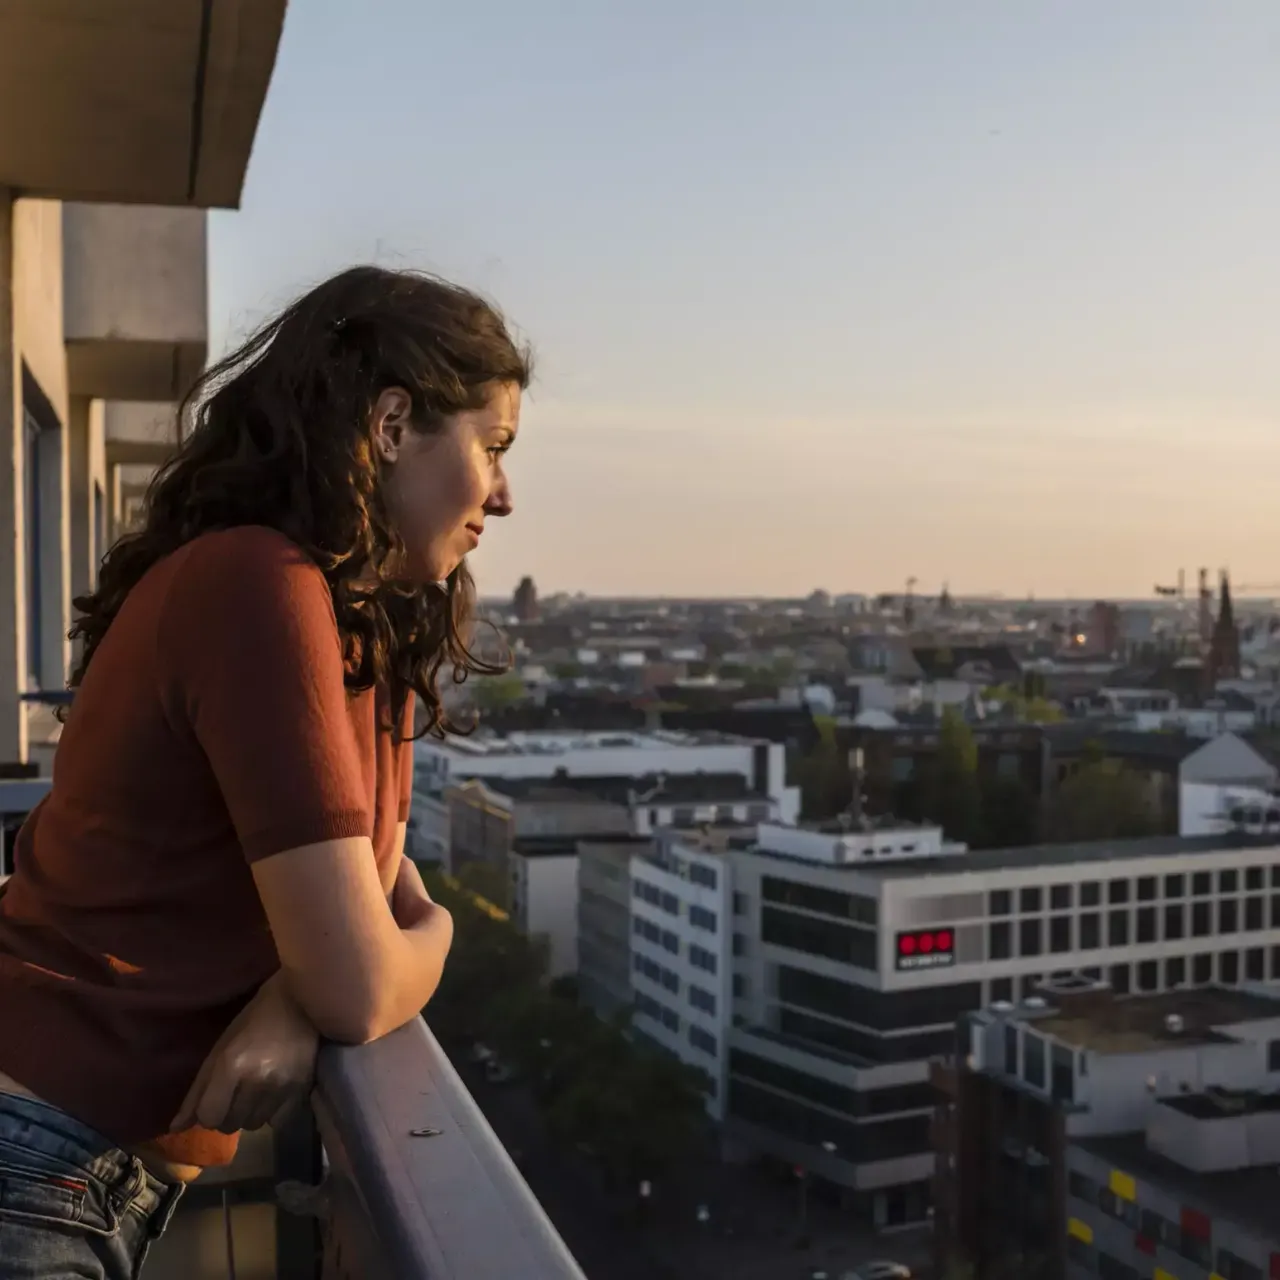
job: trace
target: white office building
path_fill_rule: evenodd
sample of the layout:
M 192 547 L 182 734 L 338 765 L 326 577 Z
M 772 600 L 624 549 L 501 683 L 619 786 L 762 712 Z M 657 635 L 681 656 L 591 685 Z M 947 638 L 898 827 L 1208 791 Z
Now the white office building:
M 749 843 L 752 834 L 740 828 L 717 828 L 699 832 L 666 830 L 631 856 L 631 951 L 634 1030 L 709 1076 L 708 1112 L 723 1120 L 726 1091 L 727 1038 L 734 988 L 732 945 L 732 866 L 727 854 L 735 837 Z
M 1108 982 L 1117 994 L 1280 980 L 1280 841 L 1245 833 L 974 852 L 945 845 L 936 829 L 824 831 L 764 826 L 755 849 L 733 852 L 736 997 L 730 1034 L 726 1136 L 747 1151 L 766 1151 L 850 1190 L 856 1208 L 879 1227 L 917 1220 L 927 1215 L 933 1163 L 928 1060 L 950 1050 L 956 1018 L 993 1002 L 1026 999 L 1043 979 L 1078 974 Z

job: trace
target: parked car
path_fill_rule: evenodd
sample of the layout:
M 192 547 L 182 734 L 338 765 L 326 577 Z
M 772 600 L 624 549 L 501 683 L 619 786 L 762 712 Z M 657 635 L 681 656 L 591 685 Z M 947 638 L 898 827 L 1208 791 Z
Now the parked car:
M 879 1260 L 866 1263 L 845 1274 L 842 1280 L 912 1280 L 912 1272 L 907 1266 L 893 1261 Z

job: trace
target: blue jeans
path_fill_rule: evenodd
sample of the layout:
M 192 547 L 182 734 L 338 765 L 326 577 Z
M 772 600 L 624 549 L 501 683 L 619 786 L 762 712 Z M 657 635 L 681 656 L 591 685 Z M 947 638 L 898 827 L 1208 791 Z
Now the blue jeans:
M 163 1232 L 183 1191 L 182 1185 L 161 1182 L 138 1159 L 114 1147 L 109 1140 L 54 1107 L 13 1095 L 0 1093 L 0 1280 L 136 1280 L 151 1242 Z

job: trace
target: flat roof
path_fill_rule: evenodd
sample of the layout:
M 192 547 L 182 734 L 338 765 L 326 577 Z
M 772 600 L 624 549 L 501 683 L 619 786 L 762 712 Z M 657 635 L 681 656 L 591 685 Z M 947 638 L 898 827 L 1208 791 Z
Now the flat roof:
M 1221 1042 L 1231 1038 L 1214 1029 L 1280 1016 L 1280 1000 L 1235 988 L 1209 987 L 1156 993 L 1119 996 L 1107 990 L 1074 994 L 1063 1000 L 1060 1007 L 1031 1021 L 1030 1026 L 1067 1044 L 1102 1055 L 1141 1053 L 1163 1048 Z M 1165 1022 L 1173 1015 L 1182 1019 L 1182 1030 L 1171 1032 Z
M 1221 835 L 1188 837 L 1170 835 L 1133 839 L 1064 844 L 1045 844 L 1006 849 L 945 853 L 926 856 L 860 860 L 835 868 L 886 879 L 915 878 L 931 875 L 952 875 L 1033 868 L 1066 868 L 1086 864 L 1094 865 L 1148 858 L 1167 858 L 1180 855 L 1209 855 L 1251 848 L 1275 848 L 1280 852 L 1280 842 L 1273 836 L 1256 836 L 1234 832 Z M 760 848 L 753 851 L 782 860 L 810 864 L 808 860 Z
M 1145 1133 L 1139 1131 L 1102 1137 L 1071 1140 L 1072 1144 L 1136 1178 L 1156 1185 L 1183 1204 L 1202 1208 L 1214 1219 L 1225 1219 L 1243 1228 L 1266 1246 L 1275 1239 L 1277 1194 L 1280 1190 L 1280 1179 L 1272 1166 L 1221 1172 L 1192 1171 L 1153 1151 L 1146 1144 Z
M 516 731 L 503 735 L 480 731 L 468 736 L 449 736 L 438 745 L 459 755 L 484 758 L 507 756 L 542 757 L 563 755 L 570 752 L 621 749 L 658 751 L 704 746 L 749 746 L 765 740 L 710 730 L 631 730 L 627 729 L 594 731 L 549 729 L 536 731 Z

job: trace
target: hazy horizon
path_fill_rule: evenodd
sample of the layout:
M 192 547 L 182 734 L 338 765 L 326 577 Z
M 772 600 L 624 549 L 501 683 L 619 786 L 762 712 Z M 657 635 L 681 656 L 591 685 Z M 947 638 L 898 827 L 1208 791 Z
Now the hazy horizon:
M 517 515 L 491 531 L 473 566 L 483 595 L 502 596 L 527 572 L 540 589 L 605 596 L 774 596 L 899 590 L 910 575 L 921 592 L 1141 599 L 1200 565 L 1228 566 L 1241 589 L 1280 580 L 1268 549 L 1280 539 L 1272 476 L 1280 462 L 1280 370 L 1269 340 L 1280 300 L 1280 163 L 1272 137 L 1280 111 L 1280 8 L 1263 0 L 1144 3 L 971 4 L 621 0 L 602 6 L 486 0 L 463 6 L 294 0 L 239 212 L 211 217 L 211 308 L 214 350 L 319 277 L 359 259 L 432 268 L 493 296 L 537 348 L 540 371 L 511 462 Z

